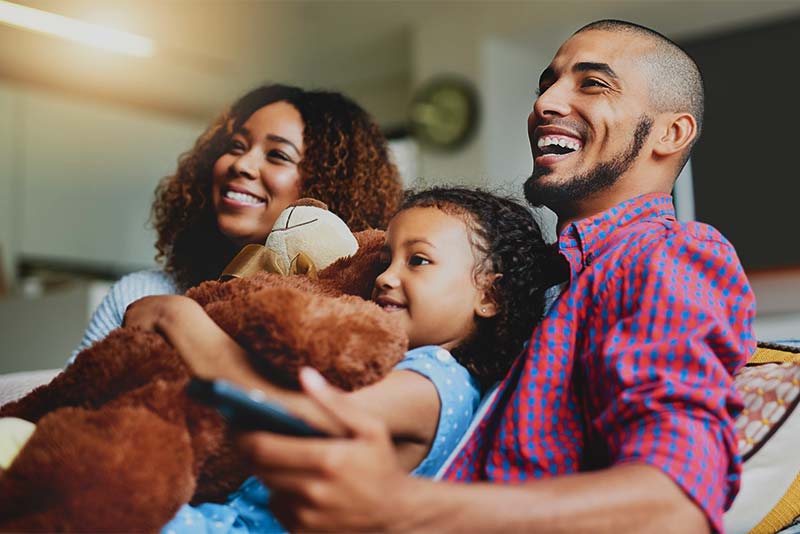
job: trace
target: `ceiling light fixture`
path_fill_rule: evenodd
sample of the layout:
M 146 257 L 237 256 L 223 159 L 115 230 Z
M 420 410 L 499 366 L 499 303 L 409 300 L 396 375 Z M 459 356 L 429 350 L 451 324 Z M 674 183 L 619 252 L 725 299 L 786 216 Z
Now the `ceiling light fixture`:
M 67 39 L 99 48 L 140 57 L 152 57 L 155 51 L 155 46 L 152 40 L 135 34 L 113 29 L 44 11 L 12 3 L 4 0 L 0 0 L 0 23 L 34 31 Z

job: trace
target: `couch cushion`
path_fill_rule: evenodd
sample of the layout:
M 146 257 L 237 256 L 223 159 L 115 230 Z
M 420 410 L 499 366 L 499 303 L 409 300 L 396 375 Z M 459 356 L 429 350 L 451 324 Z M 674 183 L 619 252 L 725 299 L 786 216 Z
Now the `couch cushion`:
M 761 344 L 750 361 L 735 377 L 735 383 L 744 400 L 745 408 L 736 421 L 736 428 L 739 435 L 739 452 L 743 460 L 743 466 L 740 492 L 724 518 L 726 531 L 732 533 L 752 532 L 757 533 L 776 532 L 791 523 L 800 513 L 800 456 L 796 451 L 800 436 L 800 349 L 766 344 Z
M 0 406 L 17 399 L 23 396 L 34 388 L 47 383 L 61 371 L 60 369 L 46 369 L 48 370 L 27 371 L 0 375 Z

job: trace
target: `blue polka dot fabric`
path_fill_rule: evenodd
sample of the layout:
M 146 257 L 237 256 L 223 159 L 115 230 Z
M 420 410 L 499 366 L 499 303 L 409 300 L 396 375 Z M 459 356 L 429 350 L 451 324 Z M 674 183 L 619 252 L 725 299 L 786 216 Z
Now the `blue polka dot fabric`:
M 416 476 L 433 477 L 442 466 L 464 434 L 480 401 L 479 384 L 469 373 L 447 350 L 436 346 L 425 346 L 408 351 L 402 361 L 396 366 L 396 370 L 409 370 L 420 374 L 431 380 L 438 393 L 441 405 L 437 432 L 428 454 L 412 473 Z M 255 477 L 251 477 L 223 504 L 206 503 L 195 507 L 186 505 L 181 508 L 173 520 L 163 528 L 162 534 L 241 534 L 251 532 L 271 533 L 285 531 L 269 511 L 269 490 Z
M 595 216 L 569 224 L 559 235 L 559 249 L 571 266 L 570 282 L 533 333 L 528 349 L 509 371 L 485 417 L 445 473 L 444 479 L 467 481 L 488 480 L 516 482 L 630 463 L 650 464 L 666 473 L 704 510 L 715 529 L 722 529 L 721 515 L 738 490 L 740 465 L 732 420 L 743 407 L 733 385 L 732 373 L 742 366 L 756 348 L 751 326 L 755 315 L 755 300 L 733 247 L 712 227 L 699 223 L 677 223 L 671 197 L 653 193 L 630 200 Z

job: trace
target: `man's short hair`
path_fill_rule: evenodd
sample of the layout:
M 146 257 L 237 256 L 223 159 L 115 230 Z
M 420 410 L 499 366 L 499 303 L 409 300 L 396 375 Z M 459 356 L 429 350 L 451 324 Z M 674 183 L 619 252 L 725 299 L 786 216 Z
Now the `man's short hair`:
M 608 19 L 590 23 L 577 30 L 575 34 L 591 30 L 598 30 L 612 32 L 630 33 L 642 37 L 652 44 L 653 50 L 643 58 L 643 64 L 646 68 L 650 85 L 651 101 L 656 112 L 687 112 L 693 115 L 697 124 L 697 134 L 692 144 L 686 152 L 681 168 L 688 158 L 695 141 L 699 138 L 702 128 L 704 109 L 704 92 L 702 76 L 696 63 L 683 49 L 671 40 L 658 32 L 637 24 L 624 21 Z

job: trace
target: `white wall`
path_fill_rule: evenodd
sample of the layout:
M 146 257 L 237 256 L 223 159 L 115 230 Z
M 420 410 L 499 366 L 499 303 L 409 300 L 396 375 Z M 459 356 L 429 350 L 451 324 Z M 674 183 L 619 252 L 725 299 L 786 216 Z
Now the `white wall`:
M 50 93 L 0 81 L 0 249 L 6 274 L 13 275 L 15 262 L 24 257 L 124 272 L 153 264 L 154 234 L 146 227 L 155 186 L 159 178 L 174 171 L 178 155 L 191 147 L 204 125 L 196 121 L 134 110 L 126 107 Z M 0 372 L 62 366 L 80 338 L 98 298 L 92 284 L 74 282 L 32 296 L 18 290 L 0 299 Z
M 202 129 L 201 123 L 36 91 L 18 88 L 13 91 L 13 101 L 18 110 L 14 133 L 18 148 L 13 154 L 20 191 L 14 206 L 20 255 L 106 265 L 118 269 L 129 269 L 153 264 L 154 235 L 146 226 L 155 186 L 160 178 L 174 171 L 178 155 L 190 148 Z
M 14 232 L 16 227 L 14 217 L 14 164 L 15 160 L 13 156 L 15 140 L 13 132 L 14 116 L 14 93 L 8 88 L 0 85 L 0 139 L 0 253 L 2 257 L 0 264 L 0 275 L 5 276 L 8 283 L 12 282 L 13 272 L 13 264 L 12 259 L 15 245 Z
M 412 33 L 411 48 L 412 83 L 414 87 L 419 87 L 433 77 L 441 75 L 458 75 L 472 82 L 482 95 L 482 79 L 480 69 L 480 47 L 481 37 L 465 29 L 457 23 L 450 24 L 445 20 L 436 20 L 416 27 Z M 483 140 L 483 130 L 481 126 L 473 139 L 466 145 L 455 152 L 443 152 L 420 146 L 418 168 L 419 176 L 425 179 L 419 185 L 444 183 L 479 184 L 486 173 L 481 147 Z
M 484 134 L 483 154 L 489 184 L 513 188 L 513 192 L 521 194 L 522 184 L 532 171 L 532 159 L 527 130 L 527 118 L 532 109 L 540 72 L 549 61 L 549 57 L 497 37 L 488 37 L 481 45 L 481 69 L 483 81 Z

